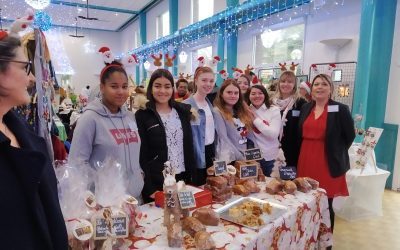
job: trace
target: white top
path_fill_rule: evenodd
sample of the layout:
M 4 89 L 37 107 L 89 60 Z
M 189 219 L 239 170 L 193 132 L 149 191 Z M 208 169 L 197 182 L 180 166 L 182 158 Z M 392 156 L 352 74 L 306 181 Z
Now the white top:
M 275 160 L 279 150 L 279 139 L 278 139 L 281 127 L 281 120 L 280 109 L 275 106 L 270 106 L 269 110 L 264 104 L 258 109 L 251 105 L 251 108 L 255 114 L 256 118 L 253 122 L 255 129 L 254 134 L 256 138 L 257 143 L 262 152 L 262 156 L 266 161 Z
M 204 106 L 203 106 L 197 102 L 196 103 L 199 108 L 200 109 L 204 110 L 206 118 L 205 138 L 205 145 L 209 145 L 213 143 L 215 138 L 215 125 L 213 115 L 209 106 L 207 102 L 206 102 Z
M 168 149 L 168 159 L 176 170 L 176 174 L 178 174 L 185 171 L 184 157 L 183 140 L 183 134 L 182 125 L 178 115 L 177 111 L 173 108 L 171 112 L 167 114 L 160 114 L 161 119 L 165 128 L 167 145 Z

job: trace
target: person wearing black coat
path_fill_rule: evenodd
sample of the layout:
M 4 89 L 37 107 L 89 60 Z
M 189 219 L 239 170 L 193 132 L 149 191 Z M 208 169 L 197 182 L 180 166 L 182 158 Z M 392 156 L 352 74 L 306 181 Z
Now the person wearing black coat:
M 58 197 L 56 176 L 50 159 L 44 139 L 39 137 L 28 128 L 28 124 L 24 121 L 11 109 L 15 106 L 22 105 L 29 103 L 30 99 L 26 88 L 30 79 L 34 79 L 31 73 L 31 62 L 27 61 L 20 43 L 19 39 L 7 35 L 4 31 L 0 31 L 0 195 L 1 199 L 0 212 L 1 216 L 0 223 L 0 233 L 1 249 L 48 250 L 68 250 L 68 238 L 65 224 L 59 203 Z
M 279 137 L 280 139 L 281 147 L 285 157 L 286 165 L 291 166 L 297 166 L 298 157 L 299 153 L 298 139 L 298 123 L 301 107 L 308 102 L 304 99 L 298 96 L 297 91 L 296 77 L 293 71 L 284 71 L 280 76 L 279 81 L 277 86 L 277 90 L 275 98 L 273 99 L 273 103 L 280 108 L 282 123 L 282 129 Z
M 148 101 L 144 108 L 139 109 L 135 114 L 140 137 L 142 142 L 140 150 L 140 163 L 145 175 L 145 182 L 142 194 L 145 203 L 150 202 L 154 199 L 154 192 L 163 190 L 164 177 L 162 172 L 166 161 L 170 161 L 173 166 L 177 164 L 171 157 L 171 151 L 174 147 L 182 150 L 184 171 L 176 175 L 177 181 L 184 180 L 186 184 L 192 183 L 195 165 L 192 134 L 190 122 L 192 117 L 191 106 L 183 103 L 178 103 L 173 100 L 173 87 L 174 82 L 171 73 L 164 69 L 158 69 L 152 75 L 148 86 L 147 93 Z M 167 135 L 167 129 L 165 123 L 166 116 L 172 116 L 176 114 L 181 126 L 181 130 L 175 131 L 183 136 L 183 140 L 175 139 L 181 137 L 175 137 L 171 140 L 170 135 Z
M 332 204 L 334 196 L 349 196 L 345 175 L 350 166 L 348 151 L 355 137 L 354 121 L 347 106 L 331 99 L 333 92 L 333 83 L 329 75 L 323 74 L 319 74 L 312 80 L 311 90 L 313 101 L 304 105 L 300 114 L 298 135 L 301 147 L 298 163 L 298 176 L 303 177 L 310 177 L 319 181 L 319 186 L 326 190 L 329 206 L 332 232 L 334 227 L 334 212 Z

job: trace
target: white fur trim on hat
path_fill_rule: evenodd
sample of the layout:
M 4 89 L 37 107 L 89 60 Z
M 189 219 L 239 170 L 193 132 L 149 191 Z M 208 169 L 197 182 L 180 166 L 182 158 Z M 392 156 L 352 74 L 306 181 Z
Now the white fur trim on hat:
M 304 88 L 307 92 L 309 94 L 311 94 L 311 86 L 308 85 L 306 81 L 305 83 L 304 81 L 300 83 L 300 88 Z

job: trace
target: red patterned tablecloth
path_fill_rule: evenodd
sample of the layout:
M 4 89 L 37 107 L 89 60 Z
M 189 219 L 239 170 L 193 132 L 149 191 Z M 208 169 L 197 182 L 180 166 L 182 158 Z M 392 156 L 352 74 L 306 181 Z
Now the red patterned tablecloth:
M 265 193 L 252 194 L 251 196 L 264 200 L 276 203 L 287 207 L 288 211 L 272 222 L 268 223 L 264 227 L 257 231 L 222 220 L 218 226 L 207 226 L 207 231 L 211 233 L 218 249 L 285 249 L 297 250 L 300 249 L 317 249 L 332 245 L 332 235 L 330 227 L 330 222 L 327 197 L 324 190 L 318 189 L 307 193 L 303 193 L 296 191 L 294 195 L 282 194 L 272 195 Z M 173 249 L 168 247 L 167 240 L 167 229 L 162 225 L 163 219 L 163 209 L 156 207 L 151 204 L 147 204 L 140 207 L 142 215 L 138 222 L 140 227 L 136 229 L 134 236 L 129 238 L 132 243 L 129 249 L 146 249 L 150 250 Z M 193 239 L 184 233 L 185 244 L 184 249 L 195 249 Z M 219 208 L 222 204 L 213 204 L 212 208 Z M 240 198 L 236 195 L 233 199 Z

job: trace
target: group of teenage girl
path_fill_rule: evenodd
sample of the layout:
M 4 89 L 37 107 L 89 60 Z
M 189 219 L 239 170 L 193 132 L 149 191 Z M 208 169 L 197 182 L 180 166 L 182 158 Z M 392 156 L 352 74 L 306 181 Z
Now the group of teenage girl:
M 167 69 L 157 69 L 152 73 L 147 88 L 147 102 L 142 104 L 135 114 L 127 111 L 124 104 L 128 97 L 128 77 L 121 64 L 114 62 L 102 69 L 100 86 L 101 99 L 90 102 L 77 124 L 71 147 L 69 158 L 70 162 L 92 166 L 112 154 L 125 168 L 130 183 L 128 189 L 132 195 L 146 203 L 152 201 L 156 192 L 162 190 L 164 162 L 169 161 L 176 170 L 176 179 L 197 186 L 205 185 L 208 167 L 212 167 L 215 160 L 223 160 L 229 163 L 245 159 L 244 153 L 245 149 L 260 148 L 263 158 L 259 163 L 266 177 L 270 175 L 280 148 L 283 150 L 287 165 L 297 167 L 298 176 L 308 176 L 320 180 L 320 186 L 327 191 L 333 221 L 332 198 L 338 195 L 348 195 L 344 174 L 349 168 L 349 160 L 347 152 L 355 136 L 352 118 L 347 106 L 332 100 L 333 84 L 330 77 L 324 74 L 317 75 L 312 81 L 311 88 L 312 101 L 308 102 L 298 95 L 295 74 L 291 71 L 285 71 L 280 75 L 276 93 L 272 97 L 262 84 L 251 85 L 250 76 L 244 75 L 237 79 L 226 79 L 219 88 L 212 103 L 207 96 L 215 89 L 215 73 L 210 67 L 198 67 L 194 73 L 194 93 L 182 102 L 175 101 L 174 77 Z

